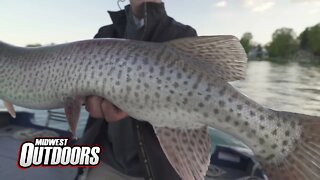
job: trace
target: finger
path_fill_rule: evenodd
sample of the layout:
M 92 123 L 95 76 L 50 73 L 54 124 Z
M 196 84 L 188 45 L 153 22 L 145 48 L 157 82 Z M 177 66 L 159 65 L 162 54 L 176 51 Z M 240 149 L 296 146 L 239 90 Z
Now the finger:
M 103 100 L 102 105 L 101 103 L 101 108 L 105 118 L 108 122 L 113 122 L 121 120 L 127 117 L 128 115 L 128 114 L 117 107 L 110 102 L 106 100 Z
M 89 96 L 88 98 L 87 96 L 86 103 L 86 109 L 89 113 L 91 117 L 98 118 L 103 118 L 104 116 L 104 115 L 101 108 L 101 104 L 103 100 L 101 97 L 95 96 Z

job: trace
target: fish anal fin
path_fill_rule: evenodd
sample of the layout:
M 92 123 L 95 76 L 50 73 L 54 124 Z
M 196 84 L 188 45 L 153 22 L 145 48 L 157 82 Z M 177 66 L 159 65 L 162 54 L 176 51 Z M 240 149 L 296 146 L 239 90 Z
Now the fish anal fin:
M 10 115 L 14 118 L 16 118 L 16 112 L 14 107 L 12 103 L 9 102 L 4 100 L 4 105 L 5 107 L 8 111 Z
M 167 42 L 171 50 L 177 52 L 183 56 L 183 62 L 188 63 L 202 71 L 204 71 L 210 74 L 213 74 L 222 79 L 226 81 L 233 81 L 237 80 L 244 79 L 247 62 L 247 56 L 240 42 L 236 37 L 229 35 L 222 35 L 218 36 L 207 36 L 191 37 L 174 40 Z
M 285 120 L 296 122 L 295 126 L 301 126 L 301 134 L 299 138 L 300 139 L 296 139 L 292 149 L 285 158 L 277 163 L 263 162 L 262 160 L 262 165 L 269 179 L 274 180 L 290 179 L 294 179 L 313 180 L 320 179 L 320 135 L 319 131 L 320 127 L 320 117 L 310 116 L 301 114 L 286 112 L 279 112 L 280 117 L 287 119 Z
M 64 108 L 65 112 L 69 125 L 70 130 L 73 134 L 75 137 L 75 134 L 77 126 L 80 116 L 81 107 L 83 103 L 83 98 L 79 97 L 75 97 L 77 98 L 66 98 L 65 102 L 65 106 Z
M 211 143 L 210 138 L 207 131 L 207 127 L 203 127 L 199 129 L 179 129 L 163 127 L 154 127 L 157 136 L 159 140 L 160 144 L 170 163 L 182 179 L 189 180 L 202 180 L 205 176 L 210 162 L 211 150 Z

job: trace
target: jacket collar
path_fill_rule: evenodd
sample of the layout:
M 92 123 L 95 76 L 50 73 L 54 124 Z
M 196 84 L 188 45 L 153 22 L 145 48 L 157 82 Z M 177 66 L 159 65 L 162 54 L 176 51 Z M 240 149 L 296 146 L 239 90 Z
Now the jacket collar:
M 146 4 L 147 14 L 147 18 L 144 18 L 144 25 L 146 26 L 145 28 L 146 30 L 150 29 L 154 26 L 160 21 L 167 16 L 164 5 L 164 3 L 157 3 L 147 2 Z M 116 11 L 108 11 L 108 12 L 113 23 L 113 24 L 118 32 L 120 34 L 124 35 L 126 26 L 127 16 L 127 11 L 129 10 L 130 6 L 131 5 L 127 5 L 124 10 Z

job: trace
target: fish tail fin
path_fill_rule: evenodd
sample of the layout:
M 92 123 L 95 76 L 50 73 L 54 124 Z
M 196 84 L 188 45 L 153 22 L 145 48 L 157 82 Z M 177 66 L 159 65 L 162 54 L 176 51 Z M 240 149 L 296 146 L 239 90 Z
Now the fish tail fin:
M 292 151 L 290 151 L 284 159 L 280 160 L 280 163 L 274 164 L 263 164 L 265 170 L 268 177 L 273 180 L 292 179 L 298 180 L 302 179 L 307 180 L 313 180 L 320 179 L 320 121 L 320 117 L 311 116 L 293 113 L 285 112 L 278 112 L 281 118 L 288 121 L 292 129 L 299 128 L 301 132 L 299 138 L 295 140 L 293 145 L 294 147 Z M 291 122 L 298 122 L 297 124 Z

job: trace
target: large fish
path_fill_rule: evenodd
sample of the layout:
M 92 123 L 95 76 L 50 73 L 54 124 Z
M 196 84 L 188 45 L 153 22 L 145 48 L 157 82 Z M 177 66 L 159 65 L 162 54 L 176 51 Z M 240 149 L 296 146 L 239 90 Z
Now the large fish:
M 111 39 L 103 39 L 89 40 L 38 48 L 26 48 L 16 47 L 0 42 L 0 98 L 5 101 L 5 105 L 11 114 L 15 116 L 13 104 L 31 109 L 48 109 L 65 107 L 66 114 L 69 120 L 71 131 L 75 131 L 83 98 L 89 95 L 101 96 L 107 99 L 136 119 L 150 122 L 168 159 L 182 179 L 203 179 L 208 168 L 210 153 L 210 141 L 206 127 L 213 127 L 230 134 L 241 140 L 251 148 L 265 169 L 270 179 L 307 179 L 311 180 L 320 179 L 320 137 L 318 132 L 320 125 L 320 118 L 293 113 L 276 111 L 263 107 L 239 92 L 227 82 L 243 79 L 247 60 L 246 55 L 238 39 L 232 36 L 211 36 L 203 37 L 185 38 L 163 43 L 142 42 L 129 40 Z

